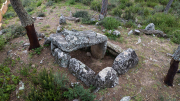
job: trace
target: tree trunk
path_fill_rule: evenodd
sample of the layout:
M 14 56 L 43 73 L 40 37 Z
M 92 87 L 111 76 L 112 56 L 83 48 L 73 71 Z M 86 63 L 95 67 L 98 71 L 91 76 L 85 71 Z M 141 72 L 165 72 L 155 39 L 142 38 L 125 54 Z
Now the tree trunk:
M 164 13 L 168 13 L 168 11 L 173 1 L 174 0 L 169 0 L 168 4 L 167 4 L 165 9 L 164 12 Z
M 34 24 L 30 25 L 25 27 L 25 28 L 27 32 L 28 37 L 30 42 L 30 45 L 29 50 L 34 49 L 40 47 L 40 45 L 35 31 Z
M 102 0 L 102 4 L 101 13 L 103 16 L 106 16 L 107 12 L 108 2 L 108 0 Z
M 178 69 L 178 67 L 179 61 L 174 61 L 176 60 L 172 59 L 170 65 L 170 67 L 166 76 L 164 80 L 164 83 L 168 85 L 169 86 L 173 86 L 173 80 L 176 73 Z
M 30 15 L 26 12 L 23 6 L 21 1 L 19 0 L 10 0 L 11 4 L 18 16 L 20 20 L 23 27 L 25 27 L 25 28 L 27 32 L 28 37 L 30 42 L 30 45 L 29 50 L 34 49 L 40 47 L 40 46 L 35 30 L 34 25 L 34 21 Z

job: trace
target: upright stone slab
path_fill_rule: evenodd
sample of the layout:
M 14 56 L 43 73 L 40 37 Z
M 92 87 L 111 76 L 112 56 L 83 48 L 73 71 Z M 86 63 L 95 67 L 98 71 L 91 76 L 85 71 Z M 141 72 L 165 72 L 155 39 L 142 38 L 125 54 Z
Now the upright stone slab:
M 124 51 L 117 56 L 114 61 L 112 68 L 117 71 L 118 75 L 124 74 L 126 72 L 131 68 L 135 67 L 138 63 L 138 58 L 134 50 L 129 48 L 130 49 L 128 49 L 125 51 Z
M 69 64 L 69 60 L 71 59 L 71 56 L 67 53 L 61 51 L 61 50 L 57 48 L 54 50 L 55 58 L 56 62 L 58 63 L 60 67 L 62 67 L 67 68 Z
M 80 61 L 74 58 L 73 58 L 71 59 L 70 60 L 69 67 L 69 71 L 75 76 L 82 81 L 88 86 L 95 84 L 94 83 L 95 72 L 87 66 Z
M 108 88 L 106 87 L 111 88 L 117 85 L 118 83 L 119 85 L 119 80 L 117 72 L 111 67 L 107 67 L 105 68 L 96 75 L 95 80 L 95 86 L 99 88 Z
M 107 41 L 96 45 L 91 46 L 91 52 L 93 56 L 94 57 L 98 59 L 100 59 L 104 58 L 105 52 L 106 54 L 107 45 Z

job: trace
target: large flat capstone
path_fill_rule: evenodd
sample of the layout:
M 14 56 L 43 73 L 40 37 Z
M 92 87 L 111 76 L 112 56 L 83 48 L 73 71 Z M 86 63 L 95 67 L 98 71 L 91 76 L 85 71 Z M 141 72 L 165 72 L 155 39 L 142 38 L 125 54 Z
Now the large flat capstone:
M 115 59 L 112 67 L 118 74 L 119 75 L 123 74 L 129 70 L 131 68 L 135 67 L 138 63 L 138 58 L 134 50 L 130 48 L 126 50 L 119 54 Z
M 80 61 L 74 58 L 72 58 L 71 60 L 70 58 L 69 67 L 69 71 L 75 76 L 82 81 L 88 86 L 95 84 L 94 83 L 95 72 L 87 66 Z
M 53 44 L 63 51 L 66 52 L 71 52 L 79 49 L 82 48 L 88 47 L 93 45 L 97 45 L 97 44 L 106 42 L 108 40 L 106 36 L 98 33 L 96 33 L 93 31 L 71 31 L 64 29 L 66 30 L 61 31 L 60 33 L 52 34 L 50 35 L 49 39 L 51 42 Z

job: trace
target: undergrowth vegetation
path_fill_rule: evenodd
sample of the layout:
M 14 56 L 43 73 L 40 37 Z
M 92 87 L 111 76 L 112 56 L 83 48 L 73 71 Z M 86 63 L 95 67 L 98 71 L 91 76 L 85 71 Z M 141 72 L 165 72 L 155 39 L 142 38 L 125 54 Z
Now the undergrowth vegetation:
M 118 20 L 112 17 L 107 17 L 103 19 L 102 24 L 105 28 L 110 30 L 118 28 L 118 26 L 122 25 L 121 24 Z

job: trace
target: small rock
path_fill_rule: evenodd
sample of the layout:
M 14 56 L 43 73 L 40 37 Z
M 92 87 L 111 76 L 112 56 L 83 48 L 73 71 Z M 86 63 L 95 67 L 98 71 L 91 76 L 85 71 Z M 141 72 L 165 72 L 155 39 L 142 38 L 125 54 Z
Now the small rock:
M 135 29 L 134 32 L 135 35 L 140 35 L 140 31 Z
M 62 26 L 58 26 L 57 29 L 56 33 L 60 33 L 63 29 L 63 27 Z
M 142 27 L 139 23 L 137 27 L 140 28 Z
M 102 32 L 106 32 L 106 29 L 103 29 Z
M 103 95 L 99 100 L 99 101 L 103 101 L 104 97 Z
M 121 33 L 117 30 L 116 30 L 112 32 L 113 35 L 120 36 Z
M 97 23 L 94 25 L 98 26 L 99 24 L 99 22 L 95 22 Z
M 30 46 L 30 43 L 26 43 L 22 46 Z
M 122 26 L 118 26 L 118 29 L 122 29 Z
M 112 32 L 112 30 L 109 30 L 108 33 L 111 34 Z
M 42 40 L 42 38 L 38 38 L 38 41 Z
M 24 51 L 22 52 L 26 54 L 29 52 L 26 50 Z
M 72 101 L 79 101 L 79 99 L 75 99 Z
M 35 22 L 36 18 L 37 17 L 32 17 Z
M 139 36 L 138 42 L 136 44 L 142 43 L 141 42 L 141 38 Z
M 145 29 L 146 30 L 155 30 L 155 25 L 152 23 L 151 23 L 147 25 Z
M 60 17 L 59 23 L 60 25 L 65 24 L 66 24 L 66 19 L 62 14 Z
M 76 85 L 80 85 L 80 82 L 74 82 L 76 83 L 71 83 L 71 87 L 74 87 Z
M 0 34 L 1 36 L 3 34 L 1 29 Z
M 123 97 L 120 101 L 130 101 L 131 99 L 131 97 L 129 96 L 125 96 L 127 97 Z
M 8 56 L 12 51 L 13 50 L 9 50 L 7 53 Z
M 88 52 L 85 54 L 89 57 L 91 57 L 91 53 L 89 52 Z
M 33 65 L 31 67 L 35 68 L 36 67 L 35 64 L 31 64 Z
M 41 17 L 37 17 L 37 20 L 43 20 L 45 18 Z
M 99 21 L 104 19 L 104 15 L 100 14 L 99 17 Z
M 82 26 L 81 24 L 80 27 L 84 28 L 83 24 Z
M 24 90 L 24 84 L 21 80 L 19 83 L 19 86 L 20 84 L 19 90 Z
M 97 20 L 95 18 L 91 18 L 90 20 L 91 22 L 95 22 Z
M 133 34 L 133 30 L 131 30 L 128 32 L 128 36 L 129 35 Z

